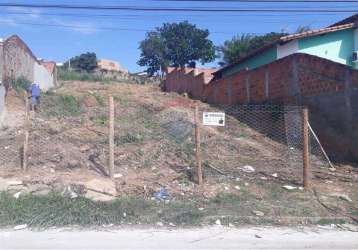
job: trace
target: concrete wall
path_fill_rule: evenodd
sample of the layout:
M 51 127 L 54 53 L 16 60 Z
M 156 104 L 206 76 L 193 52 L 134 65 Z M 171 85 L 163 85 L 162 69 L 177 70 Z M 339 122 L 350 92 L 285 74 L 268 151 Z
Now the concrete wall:
M 298 41 L 296 40 L 280 45 L 277 45 L 277 59 L 280 59 L 287 56 L 292 54 L 298 52 L 299 48 L 298 47 Z
M 8 86 L 11 79 L 16 79 L 20 77 L 24 77 L 30 81 L 34 81 L 34 64 L 36 61 L 36 59 L 26 45 L 16 36 L 12 36 L 4 41 L 3 48 L 4 59 L 4 63 L 3 80 L 6 86 Z
M 7 39 L 3 43 L 3 50 L 1 50 L 3 54 L 3 60 L 0 60 L 3 64 L 3 72 L 2 79 L 6 87 L 8 87 L 11 79 L 15 79 L 23 77 L 32 82 L 38 83 L 43 90 L 47 90 L 55 85 L 56 76 L 47 70 L 44 66 L 40 64 L 27 46 L 18 36 L 14 35 Z
M 34 82 L 38 84 L 42 90 L 46 91 L 51 88 L 54 87 L 54 76 L 42 65 L 35 61 L 33 70 L 34 72 Z
M 337 159 L 352 159 L 358 161 L 358 70 L 353 70 L 351 67 L 315 56 L 297 53 L 283 58 L 264 66 L 212 81 L 204 86 L 201 95 L 198 99 L 214 104 L 229 105 L 239 103 L 282 103 L 294 105 L 307 105 L 310 110 L 312 124 L 330 155 Z M 190 92 L 193 87 L 182 82 L 181 76 L 176 73 L 177 82 L 171 81 L 171 85 L 166 87 L 167 91 Z
M 5 88 L 4 86 L 0 85 L 0 124 L 2 124 L 3 115 L 2 117 L 2 115 L 5 110 Z
M 3 74 L 4 63 L 3 50 L 3 42 L 0 42 L 0 85 L 2 84 Z
M 55 85 L 56 81 L 56 71 L 50 72 L 45 66 L 41 65 L 26 44 L 17 36 L 14 35 L 0 43 L 0 115 L 1 119 L 4 119 L 5 102 L 6 93 L 12 81 L 22 77 L 32 82 L 35 82 L 39 84 L 42 90 L 47 90 Z

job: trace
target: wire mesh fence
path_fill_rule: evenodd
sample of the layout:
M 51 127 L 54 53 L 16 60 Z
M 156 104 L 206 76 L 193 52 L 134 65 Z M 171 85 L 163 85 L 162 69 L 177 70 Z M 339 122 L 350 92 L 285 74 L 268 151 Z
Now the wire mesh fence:
M 108 161 L 107 157 L 108 133 L 106 122 L 108 115 L 106 105 L 86 107 L 86 112 L 80 112 L 71 114 L 64 114 L 65 110 L 60 107 L 56 107 L 56 112 L 40 110 L 38 113 L 30 112 L 29 125 L 28 129 L 29 135 L 27 157 L 27 167 L 30 169 L 51 169 L 51 171 L 60 170 L 67 170 L 85 168 L 91 169 L 104 176 L 108 176 Z
M 238 105 L 230 107 L 205 110 L 207 112 L 219 112 L 224 110 L 226 114 L 225 126 L 219 127 L 203 127 L 203 156 L 204 166 L 209 172 L 226 176 L 239 177 L 246 173 L 260 173 L 263 175 L 275 175 L 279 174 L 281 177 L 299 180 L 302 169 L 302 136 L 301 107 L 290 107 L 259 105 Z
M 153 192 L 161 188 L 170 188 L 173 193 L 179 194 L 183 192 L 183 184 L 180 179 L 183 172 L 195 171 L 194 146 L 195 148 L 194 135 L 194 119 L 193 114 L 190 109 L 184 111 L 173 108 L 164 109 L 151 105 L 144 104 L 139 107 L 132 103 L 125 103 L 115 100 L 115 134 L 114 138 L 115 146 L 115 164 L 114 177 L 133 176 L 124 182 L 120 182 L 119 188 L 126 194 L 133 192 L 151 196 Z
M 12 131 L 9 133 L 5 132 L 0 134 L 0 167 L 3 168 L 8 169 L 15 168 L 15 169 L 20 167 L 22 163 L 23 154 L 24 136 L 24 131 L 20 129 L 18 130 Z
M 76 103 L 71 99 L 71 109 L 60 106 L 54 106 L 30 115 L 29 137 L 27 155 L 27 168 L 30 172 L 36 170 L 62 172 L 66 179 L 72 171 L 78 173 L 88 170 L 95 172 L 98 177 L 109 179 L 111 171 L 117 194 L 121 196 L 139 197 L 144 200 L 154 200 L 164 220 L 181 224 L 204 215 L 227 224 L 258 219 L 262 213 L 278 218 L 285 215 L 302 216 L 309 212 L 303 209 L 298 212 L 296 205 L 298 199 L 303 208 L 311 206 L 309 199 L 303 201 L 300 194 L 282 193 L 282 185 L 302 186 L 304 137 L 302 107 L 296 106 L 262 105 L 236 105 L 223 107 L 192 103 L 175 105 L 162 105 L 151 102 L 132 100 L 119 95 L 114 97 L 113 170 L 110 169 L 110 139 L 109 127 L 111 119 L 107 101 L 92 103 L 85 101 L 79 110 L 72 107 Z M 21 169 L 22 165 L 25 126 L 10 133 L 0 133 L 0 167 Z M 329 168 L 329 162 L 313 130 L 309 130 L 309 156 L 312 173 Z M 203 123 L 206 112 L 225 113 L 225 122 L 220 126 L 208 126 Z M 200 157 L 204 184 L 199 186 L 198 153 Z M 196 138 L 195 127 L 199 128 L 200 137 Z M 197 120 L 194 108 L 198 107 Z
M 205 178 L 238 178 L 244 174 L 253 173 L 276 178 L 275 176 L 298 184 L 302 182 L 303 152 L 303 132 L 302 107 L 295 106 L 261 105 L 235 105 L 228 107 L 219 107 L 207 106 L 199 108 L 199 123 L 201 134 L 201 159 Z M 138 105 L 115 96 L 114 135 L 114 173 L 115 177 L 137 172 L 136 177 L 141 178 L 141 171 L 145 171 L 147 175 L 161 171 L 164 180 L 170 176 L 184 175 L 195 184 L 198 180 L 195 150 L 195 132 L 194 105 L 183 109 L 175 107 L 164 108 L 150 104 Z M 109 140 L 108 133 L 109 119 L 108 106 L 106 102 L 86 108 L 88 112 L 75 116 L 52 116 L 47 113 L 31 118 L 29 133 L 28 167 L 36 167 L 45 165 L 66 167 L 73 165 L 84 165 L 108 176 L 109 172 Z M 0 156 L 1 166 L 13 166 L 21 167 L 24 129 L 2 135 Z M 312 169 L 329 167 L 329 159 L 310 126 L 309 143 L 310 161 Z M 203 112 L 225 112 L 225 126 L 203 126 Z

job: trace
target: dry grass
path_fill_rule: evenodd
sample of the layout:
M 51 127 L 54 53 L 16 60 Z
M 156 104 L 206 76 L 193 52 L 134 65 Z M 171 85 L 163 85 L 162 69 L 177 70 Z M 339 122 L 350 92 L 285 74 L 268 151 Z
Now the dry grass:
M 157 86 L 145 86 L 130 84 L 104 84 L 93 82 L 65 82 L 63 86 L 45 96 L 40 113 L 34 116 L 30 136 L 30 145 L 29 174 L 25 175 L 18 169 L 0 169 L 1 176 L 22 178 L 37 183 L 46 182 L 48 184 L 61 182 L 67 184 L 98 177 L 104 182 L 108 181 L 97 168 L 107 169 L 107 128 L 108 124 L 107 95 L 114 95 L 116 107 L 115 126 L 115 172 L 122 175 L 116 182 L 118 195 L 146 201 L 152 197 L 153 193 L 161 188 L 166 188 L 175 202 L 163 208 L 168 210 L 167 214 L 148 219 L 152 223 L 159 219 L 177 224 L 203 224 L 214 221 L 219 217 L 240 224 L 251 221 L 258 222 L 290 223 L 288 217 L 292 217 L 297 224 L 303 218 L 312 217 L 315 222 L 321 217 L 328 218 L 355 216 L 357 209 L 357 170 L 348 166 L 340 168 L 333 174 L 325 168 L 314 167 L 313 172 L 314 186 L 319 194 L 326 197 L 324 202 L 335 207 L 336 215 L 322 207 L 312 193 L 300 191 L 290 192 L 282 189 L 282 185 L 300 185 L 301 166 L 289 164 L 286 154 L 287 146 L 255 130 L 247 124 L 231 116 L 227 117 L 228 128 L 202 127 L 202 143 L 205 184 L 201 190 L 196 186 L 196 178 L 194 150 L 193 109 L 194 101 L 172 93 L 162 93 Z M 355 202 L 350 203 L 328 196 L 332 192 L 340 192 L 349 195 Z M 109 222 L 120 223 L 121 219 L 115 217 L 110 221 L 107 217 L 96 222 L 84 218 L 82 223 L 99 224 Z M 106 205 L 95 204 L 79 199 L 80 204 L 103 208 L 103 213 L 108 212 Z M 244 173 L 241 168 L 247 164 L 255 168 L 255 173 Z M 265 220 L 252 214 L 253 209 L 265 212 Z M 199 109 L 209 111 L 217 109 L 201 102 Z M 79 162 L 77 169 L 68 168 L 70 161 Z M 153 203 L 146 214 L 159 208 Z M 205 214 L 191 208 L 205 207 Z M 67 224 L 77 224 L 75 219 Z M 275 172 L 279 177 L 272 177 Z M 8 142 L 2 142 L 3 147 Z

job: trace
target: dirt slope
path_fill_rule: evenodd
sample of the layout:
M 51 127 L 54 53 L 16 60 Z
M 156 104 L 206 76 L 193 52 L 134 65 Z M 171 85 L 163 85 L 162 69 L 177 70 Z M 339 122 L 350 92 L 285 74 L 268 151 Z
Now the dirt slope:
M 18 150 L 22 143 L 21 137 L 23 129 L 21 122 L 2 130 L 0 146 L 3 150 L 0 156 L 5 159 L 1 164 L 0 176 L 7 179 L 16 179 L 24 182 L 20 189 L 26 192 L 36 192 L 46 187 L 62 191 L 70 186 L 79 193 L 87 194 L 92 189 L 104 195 L 153 197 L 153 193 L 165 188 L 172 198 L 184 200 L 196 197 L 212 198 L 220 194 L 238 195 L 246 202 L 247 210 L 252 206 L 271 215 L 278 214 L 304 216 L 331 216 L 332 212 L 321 206 L 322 201 L 333 206 L 337 216 L 356 214 L 358 198 L 356 191 L 358 171 L 350 166 L 340 166 L 333 172 L 329 171 L 326 162 L 316 160 L 313 171 L 313 182 L 317 197 L 312 193 L 305 193 L 299 190 L 288 192 L 282 189 L 283 185 L 301 186 L 301 162 L 289 162 L 286 145 L 273 138 L 259 132 L 232 116 L 227 115 L 227 128 L 201 127 L 202 151 L 205 184 L 201 189 L 196 185 L 194 126 L 194 101 L 176 94 L 161 92 L 158 86 L 129 84 L 105 84 L 90 82 L 64 82 L 62 86 L 44 95 L 39 113 L 31 113 L 31 122 L 29 152 L 29 170 L 25 173 L 19 169 L 20 159 Z M 113 95 L 115 102 L 115 170 L 116 178 L 114 183 L 106 176 L 108 172 L 108 112 L 107 95 Z M 217 109 L 199 102 L 200 111 L 213 111 Z M 296 211 L 292 202 L 298 200 L 303 211 Z M 256 170 L 251 173 L 244 172 L 245 166 L 251 166 Z M 343 199 L 340 194 L 346 194 L 352 202 Z M 20 107 L 19 97 L 13 97 Z M 36 191 L 34 185 L 40 187 Z M 312 199 L 317 200 L 313 205 Z

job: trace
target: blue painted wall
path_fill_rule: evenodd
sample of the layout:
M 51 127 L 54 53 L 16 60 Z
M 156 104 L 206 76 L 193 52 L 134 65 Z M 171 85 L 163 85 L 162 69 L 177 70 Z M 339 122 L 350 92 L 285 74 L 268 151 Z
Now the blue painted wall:
M 344 30 L 328 33 L 321 35 L 303 38 L 298 40 L 298 52 L 313 55 L 320 57 L 340 63 L 352 66 L 352 56 L 354 49 L 354 28 L 350 29 Z M 259 67 L 277 60 L 277 47 L 275 46 L 257 55 L 227 69 L 222 72 L 223 77 L 231 75 L 236 73 L 246 68 L 253 69 Z
M 230 75 L 231 75 L 240 71 L 247 68 L 250 70 L 258 67 L 272 62 L 276 60 L 277 58 L 277 51 L 276 46 L 273 47 L 268 49 L 263 52 L 236 65 L 224 71 L 223 72 L 223 77 Z
M 300 39 L 298 42 L 299 52 L 317 56 L 340 63 L 352 66 L 352 54 L 354 50 L 354 34 L 353 29 L 348 29 L 350 30 L 345 30 L 334 32 L 329 33 L 322 35 Z

